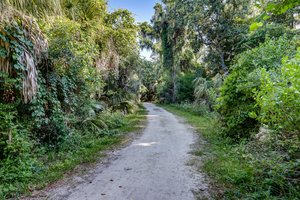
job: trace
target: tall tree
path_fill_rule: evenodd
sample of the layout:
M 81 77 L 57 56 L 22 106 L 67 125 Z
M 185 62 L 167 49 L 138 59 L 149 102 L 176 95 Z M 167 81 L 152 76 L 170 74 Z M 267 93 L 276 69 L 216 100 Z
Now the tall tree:
M 250 2 L 245 0 L 229 0 L 225 1 L 217 0 L 219 1 L 211 0 L 196 0 L 189 2 L 185 2 L 186 6 L 188 7 L 186 15 L 188 21 L 186 22 L 193 33 L 190 35 L 193 42 L 193 46 L 196 50 L 204 48 L 206 53 L 204 60 L 212 71 L 217 74 L 220 70 L 223 74 L 227 74 L 229 69 L 229 65 L 235 55 L 240 52 L 240 43 L 245 36 L 248 30 L 247 22 L 247 18 L 249 18 L 249 10 Z
M 182 1 L 174 0 L 163 0 L 164 6 L 160 4 L 156 4 L 155 9 L 155 14 L 153 17 L 152 21 L 154 29 L 159 36 L 161 44 L 161 52 L 162 64 L 164 68 L 169 70 L 170 75 L 172 84 L 172 101 L 175 102 L 176 100 L 177 83 L 176 82 L 177 75 L 180 70 L 180 55 L 183 51 L 187 41 L 186 36 L 187 32 L 186 31 L 187 26 L 186 25 L 181 17 L 185 11 L 184 5 Z

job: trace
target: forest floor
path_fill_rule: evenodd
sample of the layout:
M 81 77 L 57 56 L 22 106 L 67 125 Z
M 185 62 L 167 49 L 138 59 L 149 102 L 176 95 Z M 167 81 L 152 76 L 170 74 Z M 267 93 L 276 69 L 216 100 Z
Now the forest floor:
M 141 136 L 135 139 L 131 144 L 120 150 L 109 152 L 106 158 L 84 173 L 76 173 L 55 184 L 44 191 L 40 192 L 36 196 L 28 199 L 73 200 L 151 200 L 155 199 L 160 200 L 178 200 L 209 199 L 209 182 L 204 174 L 200 173 L 195 166 L 200 166 L 202 161 L 193 155 L 193 150 L 198 149 L 202 142 L 195 130 L 169 112 L 150 103 L 145 103 L 144 105 L 148 111 L 147 119 L 148 123 Z

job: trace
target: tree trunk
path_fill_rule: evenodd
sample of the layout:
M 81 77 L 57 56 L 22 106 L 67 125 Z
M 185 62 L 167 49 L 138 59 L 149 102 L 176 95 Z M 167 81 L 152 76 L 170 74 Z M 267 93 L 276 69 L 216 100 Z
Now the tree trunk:
M 176 95 L 177 90 L 176 79 L 176 71 L 174 62 L 173 61 L 172 74 L 172 81 L 173 85 L 172 92 L 172 103 L 175 103 L 176 101 L 176 97 L 177 93 Z
M 214 110 L 211 102 L 209 100 L 207 101 L 208 107 L 210 112 L 213 112 Z
M 219 51 L 220 53 L 221 66 L 223 70 L 225 75 L 229 74 L 228 73 L 228 69 L 225 63 L 224 54 L 224 52 L 223 51 Z

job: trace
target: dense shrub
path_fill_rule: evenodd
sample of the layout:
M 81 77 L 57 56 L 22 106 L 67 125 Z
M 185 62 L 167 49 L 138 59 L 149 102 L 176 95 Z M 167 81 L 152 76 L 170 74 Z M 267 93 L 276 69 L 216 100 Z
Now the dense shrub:
M 261 77 L 261 81 L 262 83 L 256 97 L 257 105 L 260 109 L 257 113 L 253 113 L 253 117 L 257 119 L 262 123 L 268 126 L 269 129 L 272 129 L 278 140 L 272 142 L 278 145 L 280 150 L 285 152 L 289 155 L 288 161 L 299 158 L 300 146 L 300 140 L 299 136 L 300 132 L 300 80 L 300 73 L 299 69 L 300 63 L 300 55 L 299 48 L 295 57 L 289 58 L 287 57 L 283 59 L 282 66 L 280 69 L 271 71 L 262 70 Z
M 290 40 L 285 37 L 282 37 L 276 41 L 277 40 L 269 40 L 258 47 L 247 51 L 239 55 L 231 70 L 230 74 L 226 79 L 221 89 L 221 95 L 219 99 L 219 111 L 222 115 L 221 119 L 224 129 L 224 135 L 236 140 L 249 137 L 251 132 L 257 132 L 260 125 L 258 121 L 250 116 L 252 112 L 259 112 L 259 108 L 256 104 L 254 90 L 259 91 L 261 86 L 261 68 L 267 71 L 281 68 L 282 59 L 286 56 L 291 56 L 295 54 L 296 48 L 296 39 Z
M 191 84 L 196 77 L 196 74 L 194 73 L 183 73 L 178 77 L 177 84 L 178 84 L 177 89 L 177 102 L 193 102 L 195 99 L 193 93 L 194 95 L 194 86 L 195 85 Z
M 194 88 L 195 103 L 200 104 L 206 104 L 211 112 L 213 110 L 217 102 L 216 101 L 217 97 L 218 97 L 220 92 L 220 88 L 223 82 L 223 78 L 222 75 L 218 74 L 216 76 L 211 79 L 208 79 L 200 77 L 196 78 L 193 82 L 195 89 Z
M 268 72 L 263 68 L 261 75 L 261 80 L 262 84 L 259 91 L 256 99 L 257 103 L 261 109 L 258 118 L 262 123 L 267 124 L 273 129 L 288 133 L 295 132 L 299 133 L 300 129 L 300 69 L 299 71 L 300 63 L 300 49 L 294 58 L 290 59 L 288 57 L 284 58 L 281 69 L 276 70 Z
M 241 43 L 241 48 L 245 51 L 250 48 L 255 48 L 269 39 L 276 40 L 281 37 L 285 35 L 288 38 L 292 39 L 295 34 L 297 34 L 297 31 L 291 29 L 282 24 L 278 24 L 274 23 L 275 24 L 268 24 L 260 28 L 255 31 L 250 32 L 248 37 L 245 37 Z
M 172 101 L 172 82 L 165 77 L 162 79 L 164 79 L 157 89 L 157 91 L 158 101 L 162 103 L 171 103 Z
M 16 111 L 13 105 L 4 104 L 0 103 L 0 169 L 0 199 L 4 199 L 7 192 L 18 192 L 23 189 L 26 188 L 26 184 L 28 184 L 34 175 L 34 171 L 35 172 L 41 168 L 35 157 L 32 153 L 33 143 L 28 136 L 28 132 L 21 127 L 21 125 L 18 121 L 16 117 Z

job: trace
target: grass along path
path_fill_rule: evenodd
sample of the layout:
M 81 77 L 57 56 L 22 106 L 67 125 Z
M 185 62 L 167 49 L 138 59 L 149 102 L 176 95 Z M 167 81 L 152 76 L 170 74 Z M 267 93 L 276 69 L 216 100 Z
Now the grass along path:
M 123 125 L 113 130 L 114 132 L 118 132 L 118 134 L 109 136 L 105 136 L 100 138 L 87 137 L 82 140 L 79 150 L 66 152 L 64 152 L 55 156 L 59 156 L 51 162 L 47 163 L 49 167 L 47 173 L 44 174 L 43 179 L 39 179 L 38 182 L 43 187 L 54 181 L 61 179 L 65 173 L 73 169 L 80 164 L 94 163 L 100 159 L 105 155 L 101 152 L 111 149 L 115 148 L 122 144 L 126 143 L 128 140 L 127 133 L 139 131 L 143 127 L 142 124 L 146 119 L 146 110 L 141 106 L 138 111 L 133 114 L 125 115 Z
M 280 154 L 266 145 L 259 144 L 254 140 L 247 141 L 235 144 L 221 136 L 221 128 L 216 114 L 210 113 L 200 115 L 195 113 L 191 109 L 187 109 L 179 105 L 160 105 L 165 109 L 185 119 L 187 123 L 195 127 L 199 134 L 201 134 L 208 143 L 202 150 L 196 151 L 195 155 L 204 157 L 204 164 L 201 170 L 208 174 L 214 181 L 214 185 L 216 189 L 215 199 L 279 199 L 294 200 L 300 198 L 299 187 L 288 179 L 286 173 L 288 173 L 287 169 L 296 169 L 295 166 L 289 166 L 289 163 L 285 162 Z
M 205 178 L 201 175 L 192 167 L 186 164 L 194 157 L 189 154 L 193 149 L 192 145 L 196 142 L 196 138 L 192 129 L 172 114 L 150 103 L 145 103 L 144 105 L 148 111 L 147 124 L 142 135 L 126 147 L 114 152 L 110 161 L 103 165 L 101 163 L 90 170 L 87 176 L 79 176 L 83 181 L 73 183 L 67 182 L 54 188 L 47 194 L 45 199 L 84 200 L 98 199 L 135 200 L 158 200 L 162 199 L 179 200 L 194 200 L 194 193 L 201 189 L 201 195 L 203 198 L 208 197 L 208 185 Z
M 23 183 L 22 187 L 15 189 L 13 193 L 11 191 L 4 196 L 0 197 L 0 199 L 5 199 L 9 196 L 13 196 L 14 198 L 18 198 L 24 191 L 28 196 L 32 191 L 36 191 L 44 188 L 50 184 L 62 179 L 68 174 L 72 174 L 72 170 L 76 167 L 80 165 L 86 165 L 87 168 L 89 165 L 97 162 L 105 156 L 105 151 L 114 149 L 119 147 L 129 142 L 134 136 L 128 136 L 128 133 L 138 132 L 145 126 L 143 126 L 146 120 L 146 116 L 147 112 L 144 107 L 140 106 L 138 110 L 133 114 L 125 115 L 122 119 L 122 125 L 112 130 L 115 134 L 97 138 L 90 135 L 86 135 L 80 138 L 80 142 L 77 147 L 72 150 L 68 146 L 66 150 L 62 147 L 59 151 L 55 151 L 45 154 L 42 160 L 44 165 L 41 172 L 37 172 L 31 182 L 27 183 Z

